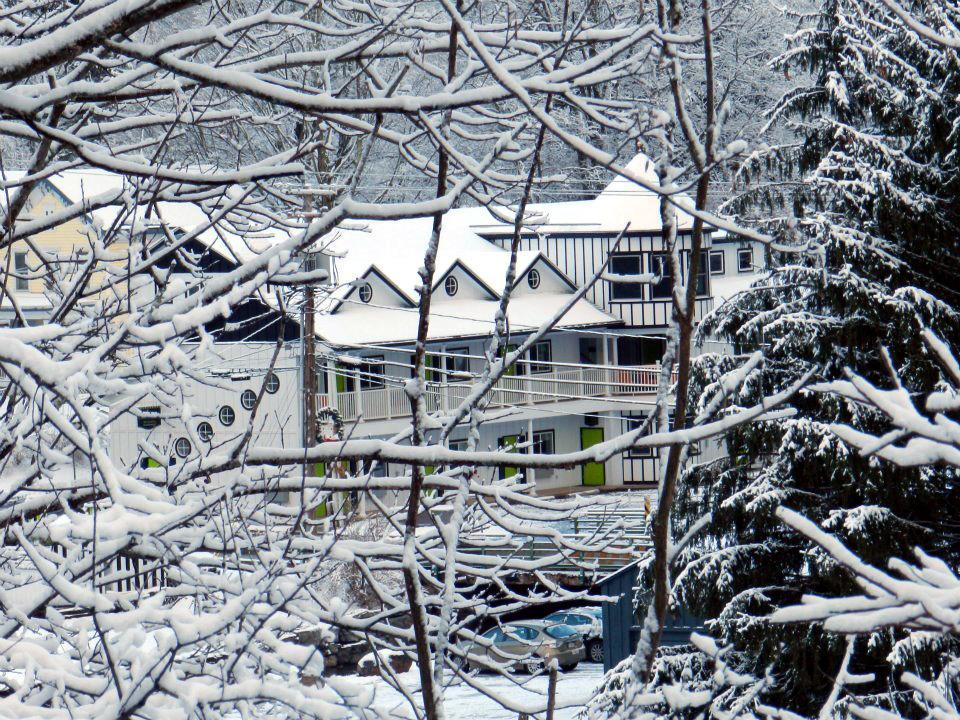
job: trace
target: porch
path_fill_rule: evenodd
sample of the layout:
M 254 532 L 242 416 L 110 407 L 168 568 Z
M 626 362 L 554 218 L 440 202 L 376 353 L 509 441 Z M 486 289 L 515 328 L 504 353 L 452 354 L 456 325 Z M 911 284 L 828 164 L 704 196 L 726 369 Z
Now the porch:
M 609 366 L 539 362 L 546 371 L 519 375 L 508 375 L 501 378 L 489 394 L 490 407 L 509 407 L 608 397 L 630 397 L 655 394 L 659 383 L 660 365 L 628 366 Z M 342 392 L 318 394 L 318 405 L 338 408 L 343 420 L 354 420 L 361 416 L 366 420 L 382 420 L 409 417 L 411 408 L 403 386 L 405 379 L 385 377 L 383 387 L 363 389 L 358 381 L 353 388 Z M 475 381 L 439 382 L 428 381 L 425 396 L 428 412 L 448 412 L 458 407 L 470 394 Z

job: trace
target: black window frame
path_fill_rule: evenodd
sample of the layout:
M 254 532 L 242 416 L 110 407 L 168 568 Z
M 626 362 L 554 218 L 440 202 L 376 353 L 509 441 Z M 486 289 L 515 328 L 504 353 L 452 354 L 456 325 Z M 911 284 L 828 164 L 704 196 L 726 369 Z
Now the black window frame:
M 444 290 L 446 294 L 451 297 L 455 296 L 459 289 L 459 280 L 453 275 L 448 275 L 444 280 Z
M 643 261 L 643 254 L 639 252 L 623 252 L 611 254 L 609 267 L 612 274 L 623 275 L 642 275 Z M 644 283 L 611 282 L 610 293 L 611 301 L 624 302 L 636 302 L 644 300 Z M 635 260 L 635 267 L 625 267 L 626 262 L 633 264 Z
M 537 269 L 533 268 L 528 271 L 526 281 L 527 279 L 527 284 L 530 289 L 534 290 L 538 289 L 541 283 L 541 277 L 540 273 Z
M 257 394 L 254 390 L 247 388 L 242 391 L 240 397 L 240 403 L 243 408 L 248 411 L 252 411 L 256 404 Z M 252 401 L 248 404 L 244 399 L 252 396 Z
M 551 365 L 546 363 L 553 363 L 552 348 L 552 341 L 548 339 L 539 341 L 529 348 L 526 354 L 525 363 L 525 374 L 531 375 L 536 374 L 545 374 L 551 372 Z M 547 357 L 533 357 L 534 351 L 542 347 L 547 347 Z
M 161 423 L 161 418 L 160 416 L 161 410 L 160 406 L 139 407 L 140 414 L 137 417 L 137 428 L 148 430 L 158 427 Z
M 723 250 L 711 250 L 709 253 L 708 258 L 711 275 L 721 275 L 725 274 L 725 254 Z M 719 258 L 720 262 L 719 266 L 719 270 L 714 269 L 713 262 L 715 258 Z
M 556 434 L 554 429 L 543 429 L 532 431 L 532 438 L 529 450 L 530 454 L 556 454 Z M 550 450 L 541 450 L 542 440 L 549 437 L 549 442 Z
M 369 282 L 364 282 L 358 287 L 358 291 L 357 293 L 358 297 L 362 303 L 367 304 L 371 302 L 373 298 L 373 288 Z
M 670 258 L 670 254 L 665 252 L 649 253 L 649 270 L 650 274 L 660 277 L 660 280 L 650 284 L 650 300 L 668 300 L 672 298 L 674 282 L 672 274 L 672 264 Z
M 753 248 L 738 248 L 737 253 L 737 263 L 738 273 L 743 273 L 752 272 L 754 268 L 753 257 Z M 743 267 L 742 259 L 744 256 L 748 257 L 749 261 L 746 268 Z
M 192 444 L 187 437 L 181 436 L 174 441 L 174 450 L 178 457 L 185 458 L 189 457 L 192 452 L 193 448 Z M 186 450 L 183 452 L 181 443 L 186 443 Z
M 229 404 L 224 404 L 218 408 L 218 414 L 217 412 L 218 422 L 225 427 L 230 427 L 236 422 L 236 412 Z M 224 417 L 225 412 L 229 413 L 229 420 L 225 420 Z
M 458 346 L 445 349 L 443 357 L 443 365 L 445 377 L 448 382 L 453 382 L 465 380 L 464 375 L 470 375 L 471 371 L 470 367 L 469 346 Z
M 361 391 L 368 390 L 381 389 L 385 387 L 385 355 L 376 355 L 364 357 L 362 366 L 358 371 L 359 386 Z
M 635 430 L 648 420 L 648 414 L 639 413 L 641 414 L 621 414 L 621 421 L 623 424 L 623 432 L 629 432 Z M 653 457 L 653 447 L 641 447 L 631 446 L 624 455 L 628 459 L 648 459 Z M 649 435 L 653 428 L 651 424 L 644 436 Z
M 197 427 L 197 434 L 200 440 L 205 443 L 210 443 L 215 435 L 215 432 L 211 423 L 207 421 L 201 421 Z M 207 435 L 207 437 L 203 436 Z
M 264 382 L 264 390 L 269 394 L 275 394 L 279 391 L 280 383 L 279 377 L 274 372 L 268 372 L 265 377 Z M 275 383 L 274 389 L 271 389 L 271 383 Z

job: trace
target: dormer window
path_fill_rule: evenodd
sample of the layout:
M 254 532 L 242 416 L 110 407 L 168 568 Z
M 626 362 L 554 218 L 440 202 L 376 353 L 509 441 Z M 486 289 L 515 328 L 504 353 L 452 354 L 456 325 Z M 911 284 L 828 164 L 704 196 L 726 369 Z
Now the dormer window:
M 445 291 L 448 296 L 453 296 L 457 293 L 459 288 L 459 284 L 457 278 L 451 275 L 446 278 L 444 283 L 444 287 Z
M 530 289 L 536 290 L 540 285 L 541 279 L 539 271 L 535 269 L 531 269 L 527 275 L 527 283 Z
M 373 295 L 373 291 L 371 286 L 369 283 L 365 283 L 359 287 L 358 294 L 361 302 L 365 303 L 369 303 L 372 299 Z

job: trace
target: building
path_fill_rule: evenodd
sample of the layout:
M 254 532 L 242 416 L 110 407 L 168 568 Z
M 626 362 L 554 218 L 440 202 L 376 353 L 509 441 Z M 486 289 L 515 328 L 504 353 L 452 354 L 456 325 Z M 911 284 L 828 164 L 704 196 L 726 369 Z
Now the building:
M 152 266 L 158 272 L 144 273 L 113 283 L 108 297 L 132 301 L 130 307 L 146 308 L 159 297 L 190 297 L 208 280 L 229 271 L 261 249 L 287 235 L 268 221 L 228 215 L 209 228 L 210 212 L 198 203 L 164 201 L 128 206 L 124 199 L 137 190 L 117 174 L 91 169 L 62 171 L 35 184 L 17 226 L 36 224 L 41 228 L 30 234 L 30 242 L 18 241 L 0 252 L 0 263 L 14 270 L 0 304 L 0 325 L 43 324 L 63 297 L 63 288 L 51 288 L 51 280 L 66 285 L 80 272 L 93 253 L 110 252 L 110 259 L 96 258 L 98 270 L 86 279 L 88 289 L 108 286 L 105 269 L 124 269 L 141 257 L 127 256 L 129 247 L 163 249 L 169 238 L 180 239 L 197 230 L 198 234 Z M 245 433 L 259 395 L 254 444 L 277 446 L 301 445 L 299 319 L 283 316 L 263 297 L 254 297 L 234 308 L 229 318 L 220 319 L 204 328 L 216 342 L 176 378 L 177 397 L 164 397 L 159 388 L 115 419 L 109 429 L 111 459 L 131 473 L 146 468 L 164 468 L 174 479 L 184 460 L 226 447 Z M 43 220 L 92 200 L 111 202 L 46 230 Z M 2 177 L 8 197 L 25 176 L 23 172 L 6 172 Z M 190 406 L 190 417 L 182 417 L 182 404 Z M 281 348 L 275 364 L 271 362 L 279 340 Z M 94 305 L 86 314 L 95 316 L 101 309 Z M 84 302 L 98 303 L 98 292 Z M 45 271 L 51 262 L 55 272 Z
M 509 346 L 516 346 L 556 313 L 611 259 L 606 272 L 496 388 L 481 433 L 481 449 L 512 449 L 517 452 L 568 452 L 583 449 L 639 425 L 654 405 L 673 285 L 660 229 L 659 198 L 618 177 L 592 200 L 532 205 L 518 256 L 516 280 L 508 312 Z M 410 407 L 402 387 L 410 376 L 412 351 L 417 328 L 416 287 L 431 223 L 430 218 L 347 224 L 330 239 L 335 289 L 315 324 L 318 337 L 328 348 L 318 403 L 336 409 L 346 423 L 363 418 L 351 436 L 389 438 L 409 426 Z M 497 222 L 485 208 L 462 208 L 444 216 L 431 311 L 427 369 L 429 410 L 450 410 L 462 402 L 482 367 L 506 275 L 512 226 Z M 584 486 L 619 487 L 654 483 L 658 476 L 658 457 L 648 449 L 573 470 L 531 471 L 538 491 L 557 492 Z M 707 232 L 697 282 L 697 318 L 714 309 L 713 283 L 721 281 L 725 293 L 746 285 L 757 273 L 729 275 L 725 256 L 738 248 L 713 248 L 713 233 Z M 678 211 L 678 234 L 683 252 L 688 252 L 693 218 Z M 652 174 L 650 162 L 640 155 L 628 167 L 634 172 Z M 465 447 L 466 427 L 451 435 L 450 447 Z M 656 282 L 623 282 L 643 273 L 656 276 Z M 712 259 L 723 255 L 720 272 L 713 273 Z M 498 473 L 508 476 L 516 471 L 504 466 Z

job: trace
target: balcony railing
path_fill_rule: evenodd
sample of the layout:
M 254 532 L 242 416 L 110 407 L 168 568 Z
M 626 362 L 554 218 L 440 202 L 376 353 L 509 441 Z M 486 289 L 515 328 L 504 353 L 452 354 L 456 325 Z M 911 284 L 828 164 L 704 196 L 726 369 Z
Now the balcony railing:
M 523 375 L 502 376 L 489 395 L 490 407 L 518 406 L 607 397 L 621 397 L 655 393 L 659 382 L 660 365 L 627 366 L 570 365 L 551 363 L 540 365 L 550 368 L 548 372 Z M 344 420 L 356 419 L 360 416 L 367 420 L 377 420 L 409 417 L 410 409 L 409 400 L 402 385 L 387 385 L 380 388 L 351 390 L 336 393 L 336 406 Z M 466 382 L 428 382 L 425 396 L 428 412 L 445 412 L 457 408 L 470 393 L 474 383 Z M 320 394 L 317 401 L 321 407 L 333 404 L 326 394 Z

